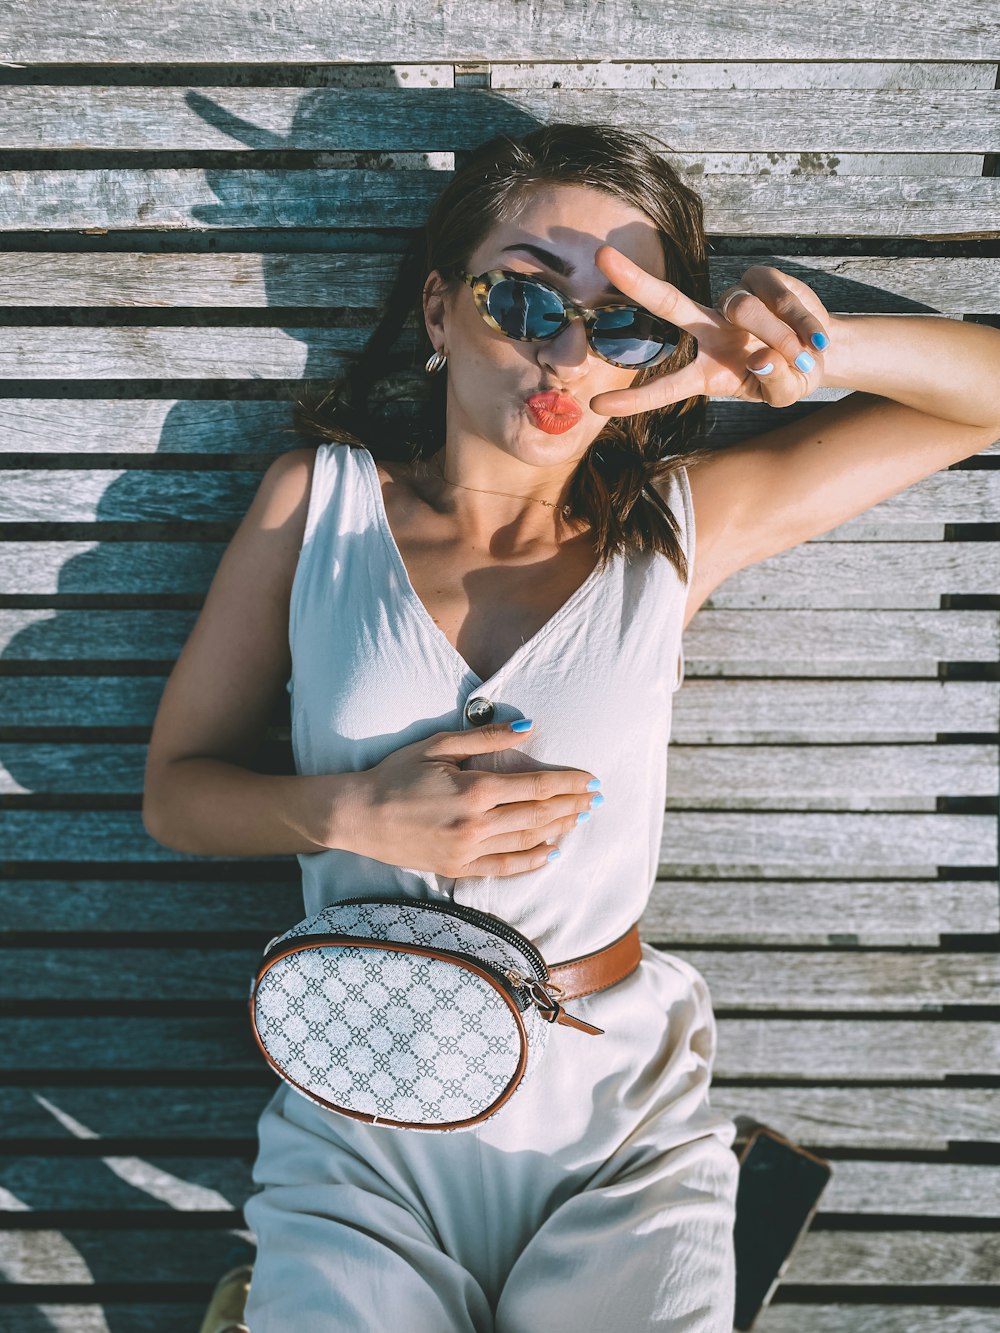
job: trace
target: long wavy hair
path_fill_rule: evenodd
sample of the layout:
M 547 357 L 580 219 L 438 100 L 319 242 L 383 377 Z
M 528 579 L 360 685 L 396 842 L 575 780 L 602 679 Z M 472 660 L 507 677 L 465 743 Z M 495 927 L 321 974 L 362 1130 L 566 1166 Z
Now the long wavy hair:
M 457 169 L 403 257 L 377 327 L 346 372 L 319 401 L 299 400 L 295 413 L 295 427 L 305 436 L 367 448 L 376 458 L 419 460 L 438 451 L 446 436 L 447 370 L 428 378 L 422 366 L 433 350 L 424 323 L 422 293 L 428 273 L 437 270 L 446 291 L 461 286 L 453 267 L 468 268 L 469 257 L 499 222 L 517 219 L 534 185 L 577 184 L 604 191 L 644 212 L 657 228 L 664 251 L 666 279 L 696 301 L 711 305 L 701 197 L 681 180 L 673 166 L 641 137 L 606 124 L 552 123 L 518 138 L 500 134 L 476 148 Z M 577 465 L 569 487 L 570 518 L 588 522 L 601 565 L 620 551 L 649 550 L 666 555 L 685 583 L 689 574 L 676 520 L 659 492 L 673 471 L 713 452 L 703 446 L 707 398 L 698 395 L 650 412 L 608 419 Z M 418 330 L 409 370 L 420 383 L 417 412 L 402 432 L 398 418 L 375 413 L 373 389 L 400 360 L 391 351 L 408 323 Z M 683 329 L 678 347 L 667 360 L 636 375 L 633 388 L 680 369 L 696 356 L 696 340 Z

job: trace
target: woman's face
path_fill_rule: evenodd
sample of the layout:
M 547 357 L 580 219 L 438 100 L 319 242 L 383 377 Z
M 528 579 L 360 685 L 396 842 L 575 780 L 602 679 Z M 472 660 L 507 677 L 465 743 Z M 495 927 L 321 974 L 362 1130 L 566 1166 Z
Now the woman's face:
M 558 335 L 540 342 L 521 342 L 507 337 L 482 320 L 470 288 L 464 284 L 447 297 L 436 294 L 433 273 L 424 286 L 425 320 L 433 345 L 448 352 L 447 445 L 451 456 L 465 448 L 464 441 L 487 442 L 525 463 L 544 467 L 577 462 L 609 419 L 590 410 L 590 400 L 599 393 L 631 386 L 639 372 L 610 365 L 591 351 L 582 319 L 573 319 Z M 476 275 L 497 267 L 540 277 L 576 303 L 593 308 L 628 299 L 613 289 L 595 261 L 596 250 L 609 243 L 656 277 L 666 278 L 662 243 L 648 215 L 600 190 L 579 185 L 536 186 L 516 221 L 500 222 L 469 258 L 468 271 Z M 576 400 L 583 414 L 572 428 L 555 434 L 543 430 L 525 400 L 549 389 Z

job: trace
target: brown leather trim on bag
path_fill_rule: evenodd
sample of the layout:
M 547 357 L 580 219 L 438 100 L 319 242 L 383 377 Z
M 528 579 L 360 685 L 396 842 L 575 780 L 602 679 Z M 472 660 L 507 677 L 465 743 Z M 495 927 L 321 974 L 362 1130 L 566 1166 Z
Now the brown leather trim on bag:
M 559 1001 L 575 999 L 611 987 L 629 975 L 639 966 L 642 956 L 637 922 L 620 937 L 604 948 L 565 962 L 549 966 L 548 971 L 551 989 Z

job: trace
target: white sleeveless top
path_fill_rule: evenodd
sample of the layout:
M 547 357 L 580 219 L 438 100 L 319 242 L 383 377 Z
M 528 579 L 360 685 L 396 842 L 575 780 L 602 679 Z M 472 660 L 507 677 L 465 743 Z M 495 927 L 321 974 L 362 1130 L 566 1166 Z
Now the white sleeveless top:
M 478 677 L 447 639 L 417 596 L 389 527 L 376 463 L 369 451 L 339 443 L 318 446 L 303 542 L 291 593 L 289 621 L 292 744 L 297 773 L 307 775 L 365 770 L 403 746 L 443 730 L 468 730 L 480 725 L 465 712 L 471 701 L 489 700 L 493 723 L 531 717 L 535 724 L 513 749 L 467 758 L 465 769 L 511 771 L 576 767 L 599 776 L 606 802 L 560 840 L 561 857 L 536 870 L 512 876 L 450 878 L 337 850 L 299 855 L 307 915 L 340 898 L 363 893 L 446 899 L 497 914 L 535 941 L 550 965 L 599 948 L 622 934 L 643 913 L 659 864 L 673 695 L 683 680 L 682 630 L 687 589 L 666 556 L 651 553 L 619 554 L 605 570 L 596 569 L 543 626 L 485 681 Z M 674 473 L 665 497 L 680 526 L 681 542 L 693 570 L 694 520 L 687 471 Z

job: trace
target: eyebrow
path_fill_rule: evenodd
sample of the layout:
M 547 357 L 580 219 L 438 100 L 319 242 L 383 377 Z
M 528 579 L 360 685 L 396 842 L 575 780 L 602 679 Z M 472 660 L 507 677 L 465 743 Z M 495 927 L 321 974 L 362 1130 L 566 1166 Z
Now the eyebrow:
M 557 254 L 530 243 L 515 243 L 503 248 L 502 253 L 517 250 L 527 251 L 547 268 L 565 277 L 572 277 L 576 271 L 576 266 L 570 263 Z M 602 295 L 624 297 L 624 293 L 609 283 L 603 290 Z

